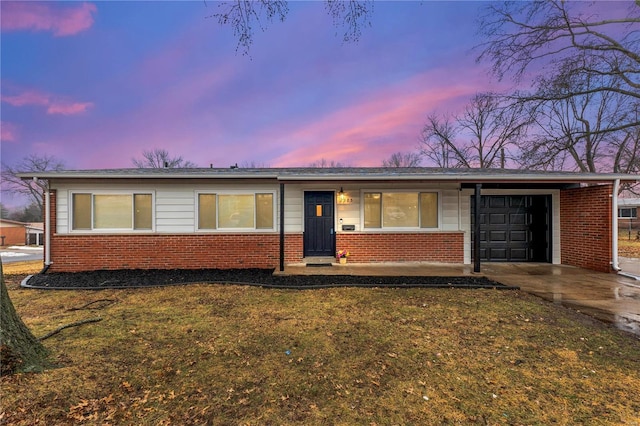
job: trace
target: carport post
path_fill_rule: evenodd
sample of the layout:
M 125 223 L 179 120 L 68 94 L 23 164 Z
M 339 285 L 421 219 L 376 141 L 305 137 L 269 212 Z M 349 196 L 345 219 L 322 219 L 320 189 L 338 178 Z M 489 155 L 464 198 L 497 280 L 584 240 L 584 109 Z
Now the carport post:
M 479 273 L 481 268 L 480 261 L 480 210 L 481 202 L 480 204 L 481 190 L 482 184 L 478 183 L 475 185 L 474 204 L 474 268 L 474 272 Z

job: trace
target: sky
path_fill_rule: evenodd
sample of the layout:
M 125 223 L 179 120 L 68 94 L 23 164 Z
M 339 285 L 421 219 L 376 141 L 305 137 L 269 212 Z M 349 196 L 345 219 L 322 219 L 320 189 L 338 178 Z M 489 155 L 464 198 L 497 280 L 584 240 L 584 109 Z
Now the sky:
M 481 42 L 476 20 L 486 3 L 461 1 L 375 2 L 371 26 L 365 28 L 359 42 L 344 43 L 341 28 L 335 26 L 321 1 L 291 2 L 285 22 L 273 22 L 263 32 L 258 29 L 248 56 L 236 51 L 237 41 L 230 27 L 220 25 L 213 16 L 220 3 L 209 1 L 26 2 L 1 1 L 0 113 L 2 163 L 13 165 L 28 155 L 51 155 L 63 161 L 67 169 L 122 168 L 133 167 L 132 158 L 141 158 L 142 151 L 161 148 L 203 167 L 228 167 L 235 163 L 272 167 L 307 166 L 322 159 L 352 166 L 378 166 L 394 152 L 416 151 L 421 129 L 430 113 L 456 113 L 479 91 L 500 90 L 504 84 L 490 79 L 486 64 L 476 64 L 477 50 L 472 49 Z

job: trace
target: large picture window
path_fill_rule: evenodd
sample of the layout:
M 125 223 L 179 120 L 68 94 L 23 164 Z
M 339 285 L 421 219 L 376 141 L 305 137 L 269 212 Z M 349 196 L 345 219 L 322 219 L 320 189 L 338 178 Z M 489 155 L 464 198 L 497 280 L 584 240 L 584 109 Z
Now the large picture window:
M 438 228 L 438 192 L 365 192 L 364 197 L 364 229 L 377 229 L 386 228 L 395 229 Z
M 199 193 L 198 198 L 198 230 L 251 229 L 265 229 L 272 230 L 274 226 L 274 193 L 228 194 Z
M 152 194 L 110 194 L 74 193 L 71 198 L 72 206 L 72 230 L 151 230 L 153 221 Z

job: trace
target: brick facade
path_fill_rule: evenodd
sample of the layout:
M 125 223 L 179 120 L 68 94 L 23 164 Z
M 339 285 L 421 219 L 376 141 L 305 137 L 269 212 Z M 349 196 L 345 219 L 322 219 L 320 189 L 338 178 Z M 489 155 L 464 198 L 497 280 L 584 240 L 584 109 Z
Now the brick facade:
M 397 262 L 431 262 L 464 263 L 464 249 L 463 232 L 443 232 L 441 233 L 344 233 L 337 235 L 336 244 L 338 250 L 345 249 L 350 252 L 349 262 L 358 263 Z
M 560 224 L 561 246 L 561 263 L 585 268 L 603 272 L 611 272 L 612 246 L 611 234 L 612 230 L 612 185 L 598 185 L 564 190 L 560 191 Z
M 98 270 L 131 269 L 193 269 L 216 268 L 226 269 L 239 268 L 276 268 L 279 264 L 279 234 L 193 234 L 166 235 L 162 234 L 82 235 L 54 235 L 51 243 L 52 259 L 53 263 L 50 270 L 54 272 L 68 272 Z
M 222 234 L 61 234 L 56 234 L 56 192 L 51 191 L 51 223 L 45 223 L 45 228 L 52 225 L 51 254 L 51 271 L 67 272 L 109 269 L 189 269 L 212 268 L 275 268 L 279 267 L 280 237 L 278 233 Z M 560 196 L 561 263 L 606 272 L 611 272 L 611 184 L 562 190 Z M 336 234 L 336 248 L 351 251 L 350 263 L 400 262 L 431 262 L 464 263 L 464 232 L 396 233 L 354 233 Z M 288 233 L 285 237 L 285 263 L 299 263 L 303 257 L 303 233 Z
M 136 269 L 267 268 L 277 268 L 279 264 L 279 234 L 187 234 L 165 235 L 160 234 L 82 235 L 55 235 L 51 243 L 53 265 L 50 270 L 54 272 L 71 272 L 97 270 Z M 337 245 L 351 251 L 350 262 L 360 263 L 425 261 L 432 262 L 463 263 L 463 232 L 451 233 L 379 234 L 337 234 Z M 303 259 L 303 234 L 287 234 L 285 240 L 285 263 L 297 263 Z

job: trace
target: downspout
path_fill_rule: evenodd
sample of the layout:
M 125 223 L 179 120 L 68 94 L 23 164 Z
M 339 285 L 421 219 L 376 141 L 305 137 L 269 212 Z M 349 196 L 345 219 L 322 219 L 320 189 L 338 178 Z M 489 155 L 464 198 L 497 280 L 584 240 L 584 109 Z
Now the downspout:
M 618 251 L 618 195 L 620 179 L 614 180 L 612 198 L 612 260 L 611 264 L 614 271 L 619 272 L 622 270 L 619 266 Z
M 618 250 L 618 195 L 620 179 L 614 180 L 612 199 L 612 261 L 611 263 L 612 269 L 620 275 L 631 278 L 636 280 L 640 280 L 639 276 L 632 274 L 623 272 L 619 265 Z
M 279 250 L 280 248 L 279 257 L 279 271 L 284 273 L 285 265 L 285 208 L 285 199 L 284 201 L 285 193 L 285 187 L 284 183 L 280 183 L 280 226 L 279 224 L 280 231 Z
M 51 259 L 51 213 L 50 192 L 48 188 L 45 192 L 45 232 L 44 236 L 45 254 L 45 258 L 44 267 L 40 273 L 45 274 L 52 264 Z

